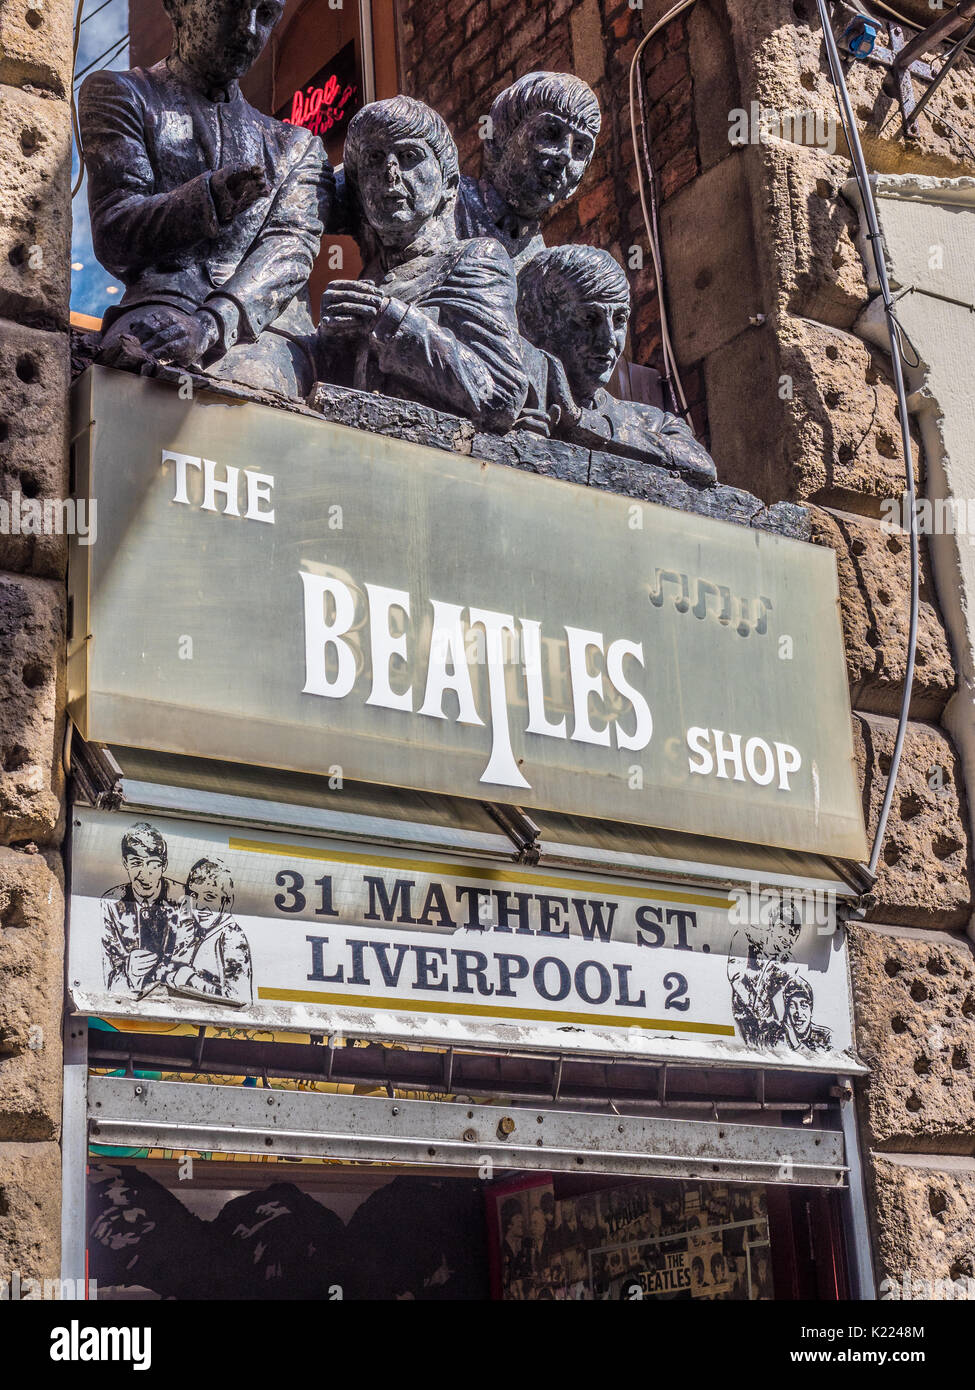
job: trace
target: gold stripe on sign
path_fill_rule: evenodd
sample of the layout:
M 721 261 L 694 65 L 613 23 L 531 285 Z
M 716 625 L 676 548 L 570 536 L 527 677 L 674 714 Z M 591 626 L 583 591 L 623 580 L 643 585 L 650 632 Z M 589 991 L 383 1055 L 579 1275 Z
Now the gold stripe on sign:
M 517 873 L 494 867 L 461 867 L 438 861 L 404 859 L 385 856 L 326 850 L 228 837 L 228 847 L 233 850 L 301 859 L 413 871 L 441 877 L 469 878 L 518 884 L 560 888 L 661 902 L 730 910 L 734 905 L 729 899 L 699 894 L 659 892 L 634 886 L 618 886 L 610 883 L 564 878 L 535 873 Z
M 635 1027 L 643 1029 L 725 1036 L 735 1036 L 734 1025 L 655 1019 L 640 1019 L 619 1015 L 595 1015 L 582 1013 L 499 1007 L 473 1004 L 449 1004 L 423 999 L 377 999 L 373 996 L 338 994 L 301 990 L 258 988 L 258 997 L 263 1000 L 282 1002 L 324 1004 L 384 1011 L 404 1009 L 415 1015 L 419 1009 L 425 1012 L 492 1018 L 506 1018 L 534 1021 L 580 1024 L 601 1027 Z

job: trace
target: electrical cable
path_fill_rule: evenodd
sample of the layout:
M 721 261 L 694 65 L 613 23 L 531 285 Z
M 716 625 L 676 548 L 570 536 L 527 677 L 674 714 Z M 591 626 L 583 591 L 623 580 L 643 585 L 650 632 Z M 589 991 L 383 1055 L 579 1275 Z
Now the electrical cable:
M 897 319 L 886 268 L 885 245 L 872 188 L 826 0 L 817 0 L 830 72 L 866 218 L 870 243 L 886 315 L 905 460 L 906 496 L 909 518 L 910 560 L 910 611 L 904 688 L 897 731 L 884 799 L 878 821 L 868 867 L 871 875 L 875 876 L 897 781 L 909 715 L 915 668 L 919 614 L 919 543 L 916 506 L 916 489 L 907 397 L 901 347 L 902 329 Z
M 661 324 L 661 343 L 665 374 L 675 394 L 681 412 L 686 420 L 689 408 L 672 343 L 665 293 L 658 234 L 655 230 L 655 220 L 649 209 L 637 135 L 636 92 L 636 79 L 643 50 L 658 33 L 677 16 L 694 4 L 697 0 L 680 0 L 653 25 L 637 46 L 630 64 L 629 85 L 630 122 L 641 209 L 653 260 Z M 649 171 L 651 181 L 654 176 L 652 166 Z
M 71 191 L 71 198 L 72 202 L 79 191 L 84 178 L 85 170 L 74 86 L 74 68 L 76 63 L 80 39 L 80 32 L 81 26 L 84 22 L 83 13 L 85 0 L 78 0 L 78 5 L 75 17 L 72 50 L 72 81 L 70 91 L 70 105 L 72 126 L 79 158 L 79 170 L 77 179 Z
M 909 19 L 902 15 L 882 0 L 870 0 L 870 5 L 885 12 L 899 22 L 919 32 L 923 31 L 924 26 L 915 19 Z M 869 13 L 869 10 L 865 8 L 864 13 Z M 854 8 L 851 6 L 845 6 L 848 8 Z
M 89 12 L 89 14 L 79 21 L 81 25 L 98 14 L 112 2 L 112 0 L 103 0 L 103 3 L 94 10 Z M 83 1 L 80 7 L 83 7 Z

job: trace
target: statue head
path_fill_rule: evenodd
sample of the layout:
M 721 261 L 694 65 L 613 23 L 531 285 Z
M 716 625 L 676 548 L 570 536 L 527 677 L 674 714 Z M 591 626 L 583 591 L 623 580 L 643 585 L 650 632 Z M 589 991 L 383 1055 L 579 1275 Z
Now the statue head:
M 606 251 L 583 245 L 569 245 L 546 249 L 531 259 L 519 274 L 518 318 L 524 338 L 561 361 L 577 405 L 590 406 L 598 388 L 609 383 L 625 345 L 630 309 L 630 287 L 620 264 Z
M 173 52 L 194 71 L 213 83 L 225 83 L 240 77 L 250 69 L 262 51 L 272 31 L 284 12 L 285 0 L 191 0 L 162 0 L 174 30 Z
M 403 95 L 366 105 L 352 118 L 345 138 L 344 163 L 347 179 L 359 209 L 382 246 L 399 247 L 409 246 L 427 223 L 452 221 L 459 180 L 457 148 L 443 119 L 424 103 Z
M 527 73 L 498 95 L 490 108 L 491 136 L 484 144 L 484 163 L 486 175 L 508 205 L 524 218 L 537 219 L 575 194 L 594 153 L 601 120 L 596 95 L 583 80 L 572 75 L 546 72 Z

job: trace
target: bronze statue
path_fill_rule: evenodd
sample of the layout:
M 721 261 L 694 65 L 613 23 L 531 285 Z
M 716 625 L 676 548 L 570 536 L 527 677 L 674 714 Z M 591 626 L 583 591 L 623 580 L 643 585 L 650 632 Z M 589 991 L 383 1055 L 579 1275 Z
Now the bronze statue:
M 333 281 L 323 295 L 318 337 L 321 374 L 325 380 L 413 400 L 468 417 L 496 432 L 510 428 L 519 414 L 528 389 L 516 324 L 517 281 L 510 259 L 495 239 L 458 240 L 453 226 L 459 176 L 457 149 L 442 117 L 419 101 L 400 96 L 366 106 L 352 119 L 346 136 L 344 167 L 353 209 L 366 229 L 360 239 L 372 253 L 359 281 Z
M 599 105 L 590 87 L 579 77 L 560 73 L 534 72 L 524 75 L 496 97 L 490 111 L 490 137 L 484 142 L 482 178 L 461 177 L 456 218 L 457 233 L 462 237 L 491 237 L 501 242 L 519 269 L 544 246 L 539 227 L 542 217 L 575 194 L 593 156 L 600 125 Z
M 163 0 L 175 33 L 169 58 L 148 69 L 93 73 L 81 87 L 79 110 L 95 253 L 106 268 L 127 286 L 122 301 L 106 313 L 100 360 L 138 366 L 140 359 L 204 369 L 252 385 L 303 397 L 315 376 L 309 347 L 314 331 L 305 289 L 329 211 L 334 179 L 321 140 L 304 129 L 261 114 L 242 97 L 237 81 L 256 61 L 285 7 L 283 0 Z
M 527 342 L 526 356 L 531 385 L 527 408 L 547 414 L 554 434 L 573 443 L 651 462 L 703 483 L 717 481 L 714 462 L 683 420 L 653 406 L 638 402 L 617 400 L 606 391 L 625 345 L 631 305 L 629 285 L 621 266 L 608 252 L 588 246 L 572 245 L 543 250 L 529 261 L 519 275 L 518 319 Z

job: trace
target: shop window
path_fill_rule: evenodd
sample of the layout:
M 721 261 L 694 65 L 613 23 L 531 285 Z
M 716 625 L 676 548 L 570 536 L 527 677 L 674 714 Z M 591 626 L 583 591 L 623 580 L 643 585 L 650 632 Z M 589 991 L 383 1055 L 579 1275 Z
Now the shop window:
M 503 1176 L 487 1181 L 434 1168 L 344 1164 L 315 1160 L 97 1147 L 88 1168 L 88 1269 L 100 1300 L 177 1298 L 464 1301 L 766 1301 L 801 1298 L 831 1301 L 848 1297 L 835 1193 L 716 1182 L 550 1174 Z

